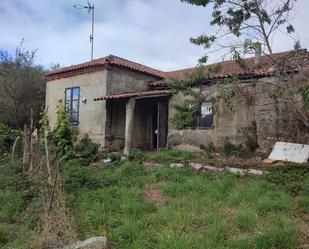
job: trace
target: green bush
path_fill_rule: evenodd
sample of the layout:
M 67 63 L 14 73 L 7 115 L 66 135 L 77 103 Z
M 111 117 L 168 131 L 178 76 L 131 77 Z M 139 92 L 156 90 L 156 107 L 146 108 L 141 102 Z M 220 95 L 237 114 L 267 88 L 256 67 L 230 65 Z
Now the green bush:
M 242 146 L 244 145 L 237 145 L 233 144 L 229 138 L 227 137 L 226 136 L 223 140 L 222 146 L 220 148 L 220 154 L 224 156 L 230 156 L 245 157 L 243 158 L 251 156 L 253 154 L 246 148 Z
M 1 155 L 8 152 L 11 148 L 13 144 L 17 137 L 21 137 L 23 136 L 23 132 L 19 130 L 10 129 L 9 127 L 2 123 L 0 123 L 0 155 Z
M 75 146 L 75 152 L 78 157 L 80 157 L 83 166 L 84 165 L 88 165 L 93 162 L 99 159 L 100 158 L 100 154 L 98 150 L 99 149 L 99 145 L 95 143 L 89 138 L 88 134 L 84 134 L 79 143 Z
M 56 124 L 52 132 L 53 134 L 55 149 L 56 152 L 60 161 L 66 160 L 70 159 L 74 157 L 73 142 L 73 132 L 70 126 L 69 116 L 67 114 L 63 106 L 59 106 L 58 105 L 56 115 L 57 113 L 57 119 Z
M 133 148 L 135 149 L 131 149 L 129 152 L 128 159 L 131 161 L 143 161 L 145 158 L 145 156 L 143 152 L 139 149 Z
M 278 185 L 282 187 L 287 191 L 295 195 L 305 191 L 306 188 L 308 188 L 308 195 L 309 193 L 309 164 L 307 164 L 286 163 L 286 164 L 280 167 L 275 168 L 271 169 L 269 173 L 265 175 L 265 179 L 268 181 Z

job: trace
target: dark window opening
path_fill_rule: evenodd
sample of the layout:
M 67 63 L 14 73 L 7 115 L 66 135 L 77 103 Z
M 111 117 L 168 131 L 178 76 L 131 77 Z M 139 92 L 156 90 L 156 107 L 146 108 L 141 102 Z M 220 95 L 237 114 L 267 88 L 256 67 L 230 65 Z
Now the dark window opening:
M 70 118 L 70 121 L 72 125 L 77 125 L 79 122 L 79 109 L 80 91 L 80 87 L 72 87 L 74 88 L 69 88 L 65 89 L 65 109 L 68 114 Z
M 213 125 L 214 121 L 213 116 L 212 103 L 210 102 L 203 102 L 201 106 L 200 115 L 198 118 L 198 127 L 201 129 L 211 129 L 215 126 Z

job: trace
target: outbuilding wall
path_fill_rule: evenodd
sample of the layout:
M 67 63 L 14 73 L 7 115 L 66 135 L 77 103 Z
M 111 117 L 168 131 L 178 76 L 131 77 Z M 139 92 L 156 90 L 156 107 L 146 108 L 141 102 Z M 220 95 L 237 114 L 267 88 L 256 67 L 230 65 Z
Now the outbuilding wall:
M 247 128 L 255 128 L 255 133 L 259 146 L 259 150 L 264 153 L 269 153 L 276 141 L 292 142 L 297 143 L 309 143 L 309 134 L 308 130 L 303 124 L 299 115 L 307 116 L 309 121 L 308 112 L 302 112 L 302 102 L 300 96 L 294 96 L 292 100 L 282 98 L 274 99 L 273 94 L 279 91 L 280 87 L 295 87 L 294 79 L 288 79 L 284 82 L 272 77 L 255 79 L 243 84 L 246 94 L 242 96 L 234 96 L 233 103 L 235 107 L 235 112 L 231 112 L 223 102 L 219 103 L 219 107 L 214 116 L 214 128 L 206 130 L 200 129 L 192 129 L 176 130 L 169 121 L 168 146 L 187 145 L 192 145 L 197 147 L 212 142 L 217 146 L 222 145 L 223 140 L 227 137 L 236 144 L 245 144 L 246 140 L 246 136 L 243 131 Z M 169 118 L 175 113 L 174 104 L 183 102 L 184 96 L 177 95 L 172 98 L 170 103 Z

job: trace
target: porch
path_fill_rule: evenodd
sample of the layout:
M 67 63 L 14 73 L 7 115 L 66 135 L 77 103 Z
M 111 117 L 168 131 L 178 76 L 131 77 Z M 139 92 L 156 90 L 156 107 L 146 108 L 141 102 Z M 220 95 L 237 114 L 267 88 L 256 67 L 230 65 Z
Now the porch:
M 106 149 L 111 151 L 116 150 L 123 150 L 124 154 L 128 154 L 132 148 L 140 148 L 144 150 L 154 150 L 166 147 L 167 142 L 168 122 L 168 102 L 170 95 L 169 91 L 163 90 L 157 90 L 153 91 L 148 91 L 131 93 L 117 94 L 102 97 L 95 100 L 106 100 L 106 114 L 105 137 L 105 145 Z

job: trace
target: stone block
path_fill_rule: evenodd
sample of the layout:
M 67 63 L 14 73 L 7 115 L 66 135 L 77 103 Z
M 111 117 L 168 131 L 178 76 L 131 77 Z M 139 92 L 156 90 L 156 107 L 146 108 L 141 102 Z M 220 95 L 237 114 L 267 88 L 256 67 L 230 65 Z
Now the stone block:
M 72 245 L 64 248 L 65 249 L 106 249 L 107 247 L 107 241 L 106 237 L 105 237 L 99 236 L 101 237 L 92 237 L 84 241 L 79 241 Z

